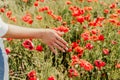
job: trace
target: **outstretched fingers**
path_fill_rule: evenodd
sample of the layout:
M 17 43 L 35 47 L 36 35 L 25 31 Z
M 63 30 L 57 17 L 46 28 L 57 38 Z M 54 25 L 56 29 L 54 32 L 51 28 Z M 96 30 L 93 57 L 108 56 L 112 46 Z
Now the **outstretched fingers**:
M 49 46 L 50 50 L 55 54 L 57 54 L 57 51 L 55 50 L 54 46 L 50 45 Z

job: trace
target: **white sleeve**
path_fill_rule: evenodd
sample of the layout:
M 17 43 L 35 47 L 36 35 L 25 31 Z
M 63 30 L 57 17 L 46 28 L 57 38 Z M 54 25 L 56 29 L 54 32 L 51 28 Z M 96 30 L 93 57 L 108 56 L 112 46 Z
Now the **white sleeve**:
M 0 19 L 0 37 L 4 36 L 7 32 L 8 30 L 8 25 L 2 21 L 1 17 Z

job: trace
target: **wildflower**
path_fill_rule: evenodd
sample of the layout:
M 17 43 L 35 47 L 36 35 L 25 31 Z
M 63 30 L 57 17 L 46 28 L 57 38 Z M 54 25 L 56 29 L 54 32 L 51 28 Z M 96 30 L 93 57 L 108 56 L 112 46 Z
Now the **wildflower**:
M 104 35 L 99 35 L 98 38 L 98 40 L 103 41 L 104 41 Z
M 112 3 L 109 7 L 112 9 L 116 8 L 117 7 L 116 3 Z
M 11 19 L 14 23 L 15 22 L 17 21 L 16 17 L 10 17 L 10 21 Z
M 117 44 L 117 41 L 113 40 L 112 39 L 111 44 Z
M 120 69 L 120 64 L 116 64 L 115 67 Z
M 32 18 L 30 14 L 26 14 L 26 15 L 22 17 L 22 19 L 23 21 L 29 23 L 27 24 L 32 24 L 33 22 Z
M 42 20 L 42 16 L 36 16 L 36 19 L 41 20 Z
M 84 17 L 80 16 L 78 18 L 77 16 L 77 21 L 82 24 L 85 20 Z
M 39 6 L 39 5 L 38 1 L 35 1 L 34 4 L 35 7 Z
M 79 60 L 78 56 L 74 55 L 70 58 L 72 58 L 72 62 L 71 65 L 73 66 L 77 64 L 79 64 Z
M 7 54 L 7 55 L 11 52 L 10 48 L 6 47 L 8 48 L 5 48 L 5 50 Z
M 105 49 L 104 47 L 103 52 L 105 55 L 108 55 L 110 51 L 108 50 L 110 49 Z
M 47 80 L 56 80 L 54 76 L 50 76 L 50 78 L 49 76 Z
M 82 59 L 80 59 L 79 63 L 80 61 L 80 67 L 83 67 L 86 71 L 90 71 L 94 68 L 92 64 L 89 63 L 89 62 Z
M 44 2 L 46 0 L 40 0 L 40 2 Z
M 36 50 L 40 52 L 43 51 L 43 47 L 40 45 L 39 44 L 36 48 Z
M 23 0 L 23 2 L 28 2 L 28 0 Z
M 107 13 L 111 12 L 107 9 L 105 9 L 104 12 L 105 14 L 109 14 Z
M 6 14 L 7 17 L 10 18 L 12 14 L 12 11 L 7 11 Z
M 81 36 L 84 40 L 85 41 L 89 40 L 90 38 L 90 33 L 89 32 L 85 32 L 81 34 Z
M 90 50 L 93 49 L 93 45 L 91 43 L 87 43 L 86 46 L 86 48 Z
M 78 70 L 76 70 L 73 68 L 69 69 L 68 72 L 70 74 L 68 74 L 70 78 L 75 77 L 77 77 L 79 75 L 77 71 Z
M 28 80 L 37 80 L 36 72 L 37 71 L 33 70 L 31 71 L 27 74 Z
M 106 63 L 100 60 L 95 60 L 94 63 L 96 67 L 100 70 L 102 70 L 100 69 L 106 65 Z
M 72 2 L 70 1 L 66 1 L 67 6 L 68 5 L 72 4 Z
M 76 48 L 75 46 L 75 50 L 78 54 L 80 54 L 78 53 L 83 54 L 84 50 L 84 48 L 77 46 Z
M 0 11 L 0 12 L 4 13 L 5 12 L 5 8 L 1 8 Z
M 14 39 L 10 38 L 6 38 L 7 41 L 12 41 Z
M 56 28 L 53 28 L 54 30 L 66 33 L 67 31 L 68 33 L 69 29 L 68 27 L 60 26 Z
M 31 40 L 27 39 L 29 40 L 25 40 L 22 44 L 22 46 L 24 46 L 26 48 L 30 50 L 33 50 L 34 49 L 34 45 Z

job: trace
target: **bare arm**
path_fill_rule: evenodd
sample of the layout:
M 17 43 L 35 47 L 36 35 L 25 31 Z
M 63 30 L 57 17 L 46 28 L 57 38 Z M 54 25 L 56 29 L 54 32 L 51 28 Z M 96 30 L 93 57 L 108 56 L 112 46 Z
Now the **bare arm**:
M 42 36 L 43 34 L 43 30 L 45 29 L 37 29 L 31 28 L 21 27 L 9 24 L 8 25 L 8 29 L 7 33 L 1 38 L 8 38 L 21 39 L 34 38 L 39 38 L 39 40 Z
M 9 24 L 8 25 L 8 29 L 7 33 L 1 38 L 10 38 L 19 39 L 23 39 L 32 38 L 41 39 L 43 43 L 47 44 L 54 53 L 57 53 L 55 49 L 56 48 L 57 48 L 62 51 L 65 52 L 66 49 L 67 51 L 67 45 L 66 47 L 67 43 L 62 37 L 61 39 L 60 34 L 62 33 L 53 30 L 51 29 L 42 29 L 38 28 L 40 29 L 29 28 L 21 27 Z

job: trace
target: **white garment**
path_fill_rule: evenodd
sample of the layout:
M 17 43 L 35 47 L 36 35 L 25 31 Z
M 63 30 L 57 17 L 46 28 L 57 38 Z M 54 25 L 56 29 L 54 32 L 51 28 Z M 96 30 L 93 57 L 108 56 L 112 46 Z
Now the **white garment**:
M 7 32 L 8 30 L 8 25 L 2 21 L 1 17 L 0 19 L 0 37 L 4 36 Z
M 1 17 L 0 19 L 0 80 L 9 80 L 9 71 L 8 60 L 8 56 L 7 55 L 4 47 L 3 40 L 1 37 L 5 35 L 7 33 L 8 29 L 8 25 L 2 21 Z

